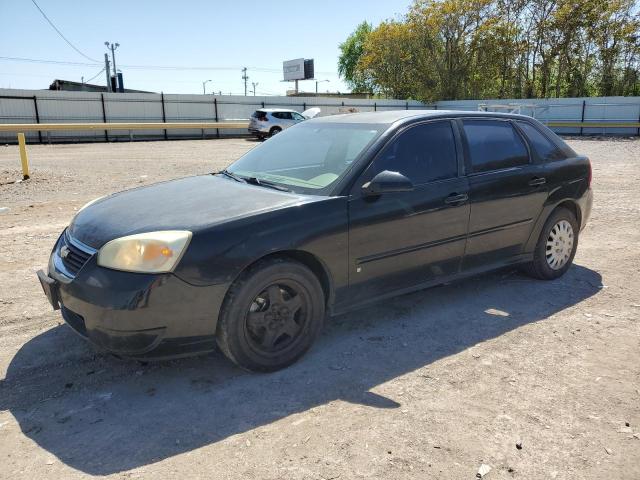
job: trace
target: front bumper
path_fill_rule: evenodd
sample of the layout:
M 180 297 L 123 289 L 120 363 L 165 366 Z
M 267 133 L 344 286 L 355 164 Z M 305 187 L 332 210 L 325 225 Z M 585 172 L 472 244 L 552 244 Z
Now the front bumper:
M 217 319 L 227 289 L 227 285 L 194 286 L 171 274 L 143 274 L 117 271 L 98 266 L 95 254 L 91 255 L 84 265 L 74 274 L 69 274 L 59 253 L 69 240 L 65 232 L 57 242 L 51 256 L 48 275 L 41 271 L 37 274 L 53 306 L 59 306 L 65 322 L 78 333 L 100 348 L 119 355 L 141 358 L 167 358 L 207 352 L 214 348 Z

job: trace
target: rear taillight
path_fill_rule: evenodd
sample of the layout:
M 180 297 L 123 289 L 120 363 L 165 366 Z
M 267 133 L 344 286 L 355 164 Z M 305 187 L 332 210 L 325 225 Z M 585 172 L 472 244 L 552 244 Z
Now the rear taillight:
M 588 169 L 587 182 L 587 186 L 589 187 L 591 186 L 592 178 L 592 168 L 591 163 L 588 159 Z
M 264 116 L 266 117 L 262 117 L 258 119 L 261 121 L 266 122 L 268 121 L 268 117 Z

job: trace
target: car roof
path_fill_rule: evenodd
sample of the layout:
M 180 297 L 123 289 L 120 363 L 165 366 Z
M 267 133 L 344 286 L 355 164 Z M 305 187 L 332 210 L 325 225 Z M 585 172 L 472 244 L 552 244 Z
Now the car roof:
M 268 113 L 277 112 L 296 112 L 296 111 L 291 109 L 275 108 L 260 108 L 256 110 L 259 111 Z
M 448 117 L 448 118 L 461 116 L 468 117 L 472 116 L 476 117 L 507 118 L 520 119 L 531 118 L 523 115 L 492 112 L 472 111 L 446 110 L 388 110 L 390 111 L 366 112 L 333 115 L 317 117 L 307 122 L 336 123 L 385 124 L 390 125 L 397 122 L 405 120 L 414 120 L 422 118 L 429 119 L 429 118 Z

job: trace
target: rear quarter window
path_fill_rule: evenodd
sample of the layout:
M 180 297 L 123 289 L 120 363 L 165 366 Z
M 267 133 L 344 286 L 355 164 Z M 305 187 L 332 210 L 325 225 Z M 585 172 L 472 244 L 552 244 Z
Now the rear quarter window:
M 464 120 L 463 125 L 468 147 L 472 173 L 479 173 L 524 165 L 529 163 L 529 156 L 527 148 L 522 138 L 509 122 L 496 120 Z
M 528 122 L 518 121 L 517 124 L 525 134 L 531 146 L 542 160 L 547 161 L 552 161 L 565 159 L 567 157 L 560 147 L 553 142 L 548 138 L 534 126 Z
M 267 117 L 266 112 L 258 110 L 253 113 L 252 117 L 261 120 Z

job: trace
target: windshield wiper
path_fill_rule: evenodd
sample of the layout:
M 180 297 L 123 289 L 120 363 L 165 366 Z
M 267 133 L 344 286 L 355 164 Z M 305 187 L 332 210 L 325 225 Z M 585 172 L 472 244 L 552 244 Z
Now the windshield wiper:
M 243 177 L 246 182 L 252 184 L 256 185 L 270 188 L 281 191 L 290 192 L 292 191 L 285 187 L 278 184 L 254 177 Z
M 247 177 L 235 174 L 231 172 L 226 169 L 217 172 L 217 174 L 223 175 L 236 181 L 243 183 L 249 183 L 255 185 L 276 189 L 276 190 L 290 192 L 291 190 L 285 187 L 275 183 L 260 179 L 256 177 Z
M 247 183 L 245 178 L 228 171 L 228 170 L 224 169 L 216 173 L 218 174 L 226 176 L 238 182 L 245 183 Z

